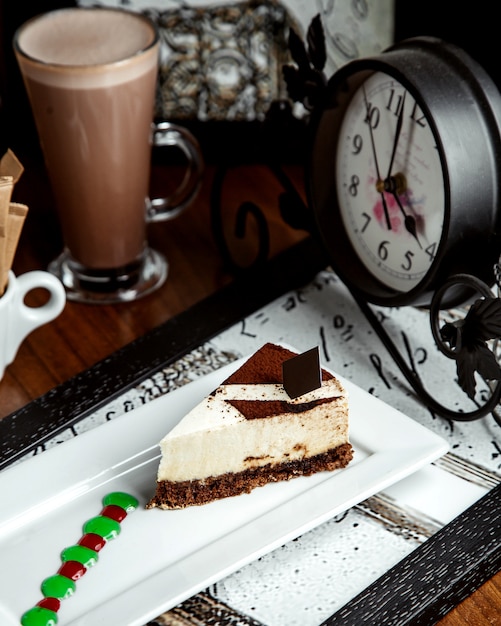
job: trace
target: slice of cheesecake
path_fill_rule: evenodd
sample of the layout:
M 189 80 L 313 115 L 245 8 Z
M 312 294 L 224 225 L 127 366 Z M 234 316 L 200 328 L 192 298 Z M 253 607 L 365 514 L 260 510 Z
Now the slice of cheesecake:
M 318 387 L 293 398 L 284 388 L 283 364 L 299 356 L 284 347 L 268 343 L 261 348 L 204 400 L 190 411 L 160 442 L 162 456 L 158 470 L 156 492 L 146 508 L 179 509 L 249 492 L 255 488 L 270 483 L 345 467 L 352 460 L 353 452 L 349 441 L 348 404 L 346 393 L 339 381 L 330 373 L 318 367 L 318 350 L 317 355 Z

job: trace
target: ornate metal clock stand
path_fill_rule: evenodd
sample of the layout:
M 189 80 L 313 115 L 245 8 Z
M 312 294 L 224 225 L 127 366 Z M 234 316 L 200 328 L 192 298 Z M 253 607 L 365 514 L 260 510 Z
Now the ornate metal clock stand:
M 470 274 L 459 274 L 452 277 L 435 292 L 429 310 L 431 331 L 437 347 L 444 356 L 455 361 L 459 386 L 477 407 L 470 412 L 454 411 L 444 406 L 427 391 L 414 367 L 408 363 L 380 322 L 368 302 L 347 285 L 352 296 L 405 378 L 419 398 L 431 411 L 446 419 L 461 421 L 474 421 L 491 413 L 496 422 L 501 426 L 501 411 L 498 407 L 501 399 L 501 370 L 494 352 L 501 334 L 501 300 L 484 281 Z M 308 54 L 296 34 L 292 30 L 290 44 L 292 55 L 300 66 L 300 72 L 290 66 L 283 67 L 291 98 L 303 102 L 306 108 L 312 110 L 321 97 L 326 81 L 322 69 L 326 59 L 321 44 L 323 35 L 319 21 L 314 18 L 308 34 Z M 311 211 L 304 203 L 301 196 L 288 176 L 275 161 L 266 164 L 284 190 L 279 197 L 279 206 L 282 219 L 291 227 L 308 231 L 314 238 L 317 234 Z M 211 223 L 214 237 L 226 266 L 235 273 L 245 272 L 249 267 L 241 268 L 233 257 L 225 237 L 222 218 L 223 189 L 229 167 L 220 166 L 214 178 L 211 200 Z M 251 217 L 257 225 L 258 249 L 252 268 L 261 265 L 267 260 L 269 252 L 269 232 L 266 219 L 260 208 L 252 202 L 243 202 L 237 211 L 235 223 L 235 236 L 241 238 L 245 237 L 247 220 Z M 464 318 L 451 322 L 441 320 L 442 301 L 447 290 L 460 287 L 472 294 L 471 304 L 465 311 Z M 481 406 L 475 399 L 475 374 L 483 378 L 491 392 L 488 398 Z M 497 291 L 501 293 L 501 265 L 493 267 Z M 275 115 L 277 108 L 286 117 L 287 104 L 275 103 L 274 124 L 280 123 L 280 116 Z

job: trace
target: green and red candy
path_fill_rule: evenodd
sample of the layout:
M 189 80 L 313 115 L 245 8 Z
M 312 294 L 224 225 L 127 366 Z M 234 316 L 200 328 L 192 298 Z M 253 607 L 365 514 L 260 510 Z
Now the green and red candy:
M 55 626 L 58 622 L 57 613 L 61 605 L 61 601 L 73 595 L 76 589 L 76 583 L 86 572 L 88 568 L 94 566 L 98 560 L 98 552 L 105 546 L 107 542 L 117 537 L 121 530 L 121 523 L 129 513 L 135 510 L 138 505 L 138 500 L 129 494 L 122 492 L 113 492 L 103 497 L 103 509 L 99 515 L 87 521 L 83 527 L 83 534 L 77 544 L 65 548 L 61 553 L 62 564 L 57 573 L 45 579 L 40 586 L 44 598 L 22 615 L 20 622 L 22 626 Z

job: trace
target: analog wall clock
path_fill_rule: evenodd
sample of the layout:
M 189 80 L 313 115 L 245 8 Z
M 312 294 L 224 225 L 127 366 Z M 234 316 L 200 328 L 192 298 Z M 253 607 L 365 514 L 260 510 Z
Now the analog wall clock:
M 411 304 L 428 306 L 436 290 L 457 273 L 469 273 L 492 285 L 494 266 L 500 255 L 501 98 L 496 86 L 483 69 L 462 50 L 435 38 L 419 37 L 400 42 L 378 56 L 356 60 L 339 69 L 322 90 L 322 97 L 313 109 L 311 123 L 313 133 L 307 173 L 307 190 L 318 233 L 337 273 L 356 293 L 370 303 L 391 306 Z M 441 306 L 446 307 L 463 302 L 469 295 L 465 287 L 452 287 L 442 299 Z

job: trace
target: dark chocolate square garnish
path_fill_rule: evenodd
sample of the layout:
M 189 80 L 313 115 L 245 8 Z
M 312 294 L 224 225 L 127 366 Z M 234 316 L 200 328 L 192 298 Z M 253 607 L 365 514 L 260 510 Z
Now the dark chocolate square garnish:
M 321 376 L 318 346 L 287 360 L 282 363 L 283 385 L 285 390 L 291 399 L 295 398 L 320 387 L 321 385 Z

